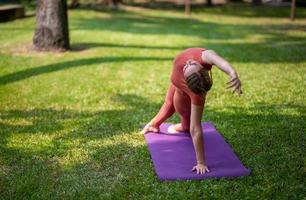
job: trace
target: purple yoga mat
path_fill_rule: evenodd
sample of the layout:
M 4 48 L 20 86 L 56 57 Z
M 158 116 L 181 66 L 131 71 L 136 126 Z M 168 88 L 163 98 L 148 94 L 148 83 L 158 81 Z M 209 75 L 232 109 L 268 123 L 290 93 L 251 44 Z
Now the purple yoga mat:
M 167 123 L 163 123 L 160 128 L 160 133 L 148 133 L 144 135 L 152 158 L 156 173 L 160 180 L 191 180 L 196 179 L 219 178 L 230 178 L 249 175 L 251 171 L 243 166 L 243 165 L 227 143 L 226 143 L 222 137 L 216 130 L 212 123 L 202 123 L 204 135 L 204 140 L 205 156 L 207 165 L 211 172 L 200 175 L 193 172 L 191 170 L 196 163 L 195 153 L 191 137 L 189 133 L 171 134 L 167 133 L 167 128 L 172 124 Z

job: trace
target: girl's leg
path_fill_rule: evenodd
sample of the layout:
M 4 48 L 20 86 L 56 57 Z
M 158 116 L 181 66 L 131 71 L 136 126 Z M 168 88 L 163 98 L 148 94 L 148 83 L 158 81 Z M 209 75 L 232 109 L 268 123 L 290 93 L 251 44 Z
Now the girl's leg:
M 189 131 L 190 125 L 191 104 L 191 102 L 190 98 L 187 94 L 180 90 L 181 89 L 176 88 L 173 101 L 174 101 L 174 105 L 176 112 L 178 112 L 181 122 L 181 127 L 182 131 Z M 179 130 L 179 127 L 178 128 Z
M 173 102 L 173 99 L 175 91 L 175 86 L 170 82 L 167 92 L 166 96 L 165 101 L 158 113 L 151 121 L 151 125 L 154 127 L 158 128 L 161 124 L 174 114 L 175 110 Z

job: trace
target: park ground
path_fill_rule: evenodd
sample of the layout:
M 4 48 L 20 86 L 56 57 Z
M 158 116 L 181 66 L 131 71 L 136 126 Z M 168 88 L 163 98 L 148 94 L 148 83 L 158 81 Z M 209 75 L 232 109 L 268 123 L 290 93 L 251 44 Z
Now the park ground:
M 298 18 L 293 22 L 288 20 L 289 8 L 259 7 L 233 4 L 221 7 L 193 9 L 192 16 L 185 16 L 182 10 L 128 8 L 118 11 L 80 9 L 69 11 L 69 23 L 72 51 L 39 53 L 30 48 L 35 26 L 35 17 L 0 24 L 0 199 L 204 199 L 305 199 L 306 162 L 305 158 L 306 122 L 306 9 L 298 8 Z M 168 84 L 173 57 L 184 48 L 195 46 L 212 48 L 232 63 L 240 75 L 244 93 L 240 98 L 225 89 L 226 75 L 213 68 L 214 85 L 207 98 L 203 121 L 212 121 L 225 140 L 229 143 L 246 167 L 253 171 L 250 176 L 233 179 L 212 179 L 201 181 L 184 181 L 162 182 L 157 180 L 143 135 L 139 134 L 139 126 L 149 121 L 161 106 Z M 169 121 L 179 122 L 176 115 Z

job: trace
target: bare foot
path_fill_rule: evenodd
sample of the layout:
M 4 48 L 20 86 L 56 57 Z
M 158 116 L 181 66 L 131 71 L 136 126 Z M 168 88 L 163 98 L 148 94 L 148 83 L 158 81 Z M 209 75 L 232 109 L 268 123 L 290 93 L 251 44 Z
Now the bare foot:
M 176 124 L 172 125 L 169 126 L 167 131 L 169 132 L 167 133 L 175 134 L 179 133 L 184 132 L 184 128 L 183 130 L 181 123 Z
M 142 129 L 141 133 L 144 134 L 149 133 L 147 132 L 152 132 L 156 133 L 159 132 L 159 128 L 154 127 L 150 124 L 152 123 L 150 122 Z

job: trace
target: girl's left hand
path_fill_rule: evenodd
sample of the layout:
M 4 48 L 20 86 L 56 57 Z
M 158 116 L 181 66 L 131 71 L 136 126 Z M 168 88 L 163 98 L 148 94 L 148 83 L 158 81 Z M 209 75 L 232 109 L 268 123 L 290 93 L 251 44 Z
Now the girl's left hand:
M 202 164 L 197 164 L 197 165 L 193 167 L 192 171 L 196 171 L 198 175 L 199 174 L 205 174 L 206 172 L 210 172 L 210 171 L 206 165 Z
M 241 87 L 241 83 L 240 80 L 237 74 L 235 73 L 234 73 L 230 74 L 230 76 L 231 78 L 229 82 L 227 82 L 228 87 L 225 89 L 233 88 L 232 93 L 234 93 L 236 91 L 239 97 L 242 93 Z

